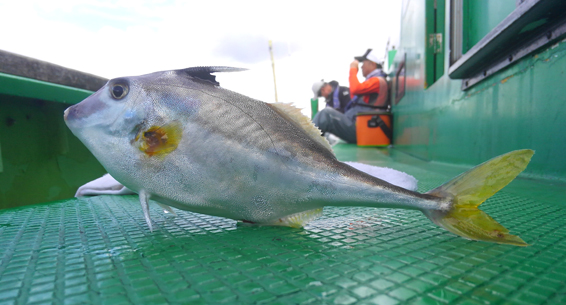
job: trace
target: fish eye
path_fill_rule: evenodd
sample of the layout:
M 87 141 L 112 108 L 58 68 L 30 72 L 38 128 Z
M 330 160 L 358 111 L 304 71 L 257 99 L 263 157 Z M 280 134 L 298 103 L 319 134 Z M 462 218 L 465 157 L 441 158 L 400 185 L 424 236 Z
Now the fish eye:
M 124 98 L 128 93 L 128 86 L 124 84 L 117 83 L 112 86 L 110 91 L 113 97 L 114 98 L 118 100 Z

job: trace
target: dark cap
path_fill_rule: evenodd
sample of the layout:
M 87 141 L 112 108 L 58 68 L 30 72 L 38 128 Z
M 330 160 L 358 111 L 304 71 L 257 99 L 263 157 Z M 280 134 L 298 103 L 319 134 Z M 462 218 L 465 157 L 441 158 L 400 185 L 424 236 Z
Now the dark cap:
M 379 64 L 380 60 L 378 56 L 377 56 L 375 52 L 372 52 L 372 49 L 368 49 L 365 53 L 364 55 L 355 57 L 355 59 L 359 61 L 359 62 L 363 62 L 364 60 L 368 60 L 373 62 L 377 64 Z

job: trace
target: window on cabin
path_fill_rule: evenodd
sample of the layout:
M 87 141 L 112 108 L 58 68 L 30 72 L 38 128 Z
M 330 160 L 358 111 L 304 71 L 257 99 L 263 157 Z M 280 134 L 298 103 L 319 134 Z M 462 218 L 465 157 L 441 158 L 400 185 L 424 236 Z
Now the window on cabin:
M 468 0 L 463 2 L 463 26 L 466 30 L 463 36 L 463 53 L 465 53 L 493 29 L 515 9 L 516 5 L 516 0 L 499 0 L 495 1 L 491 0 Z
M 448 0 L 450 32 L 449 37 L 449 61 L 448 76 L 452 79 L 462 79 L 462 90 L 466 90 L 485 79 L 531 54 L 537 50 L 563 40 L 566 35 L 566 0 L 499 0 L 495 1 L 487 0 Z
M 517 7 L 523 0 L 450 0 L 450 26 L 450 66 L 454 63 L 491 31 Z

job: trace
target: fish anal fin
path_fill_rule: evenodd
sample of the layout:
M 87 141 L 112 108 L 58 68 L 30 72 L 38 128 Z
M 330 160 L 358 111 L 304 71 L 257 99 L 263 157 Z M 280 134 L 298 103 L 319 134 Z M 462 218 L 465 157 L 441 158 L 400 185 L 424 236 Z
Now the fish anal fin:
M 302 114 L 300 109 L 293 106 L 289 103 L 270 103 L 269 106 L 282 116 L 287 119 L 296 126 L 300 128 L 313 140 L 317 142 L 326 149 L 334 154 L 332 148 L 328 142 L 325 137 L 321 136 L 321 131 L 314 125 L 310 119 Z
M 265 223 L 261 225 L 281 226 L 285 226 L 295 228 L 300 228 L 302 227 L 311 221 L 321 216 L 323 212 L 322 208 L 318 209 L 315 209 L 293 214 L 277 219 L 270 223 Z

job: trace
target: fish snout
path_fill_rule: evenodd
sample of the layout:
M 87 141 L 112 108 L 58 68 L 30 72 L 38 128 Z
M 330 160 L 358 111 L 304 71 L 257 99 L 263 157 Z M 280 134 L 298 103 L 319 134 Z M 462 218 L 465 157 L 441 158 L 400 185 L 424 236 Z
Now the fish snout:
M 76 120 L 77 119 L 82 117 L 83 115 L 81 110 L 79 106 L 79 104 L 78 104 L 67 108 L 64 112 L 64 120 L 67 122 L 71 122 Z
M 68 114 L 69 110 L 72 106 L 70 107 L 66 109 L 65 108 L 64 115 L 64 119 L 66 122 Z
M 64 113 L 64 119 L 68 124 L 77 121 L 86 119 L 95 113 L 105 111 L 108 107 L 105 103 L 98 99 L 98 92 L 97 92 L 79 103 L 72 106 L 66 109 Z
M 67 108 L 64 112 L 64 120 L 67 126 L 72 130 L 79 128 L 83 125 L 82 120 L 80 119 L 82 116 L 80 108 L 77 104 Z

